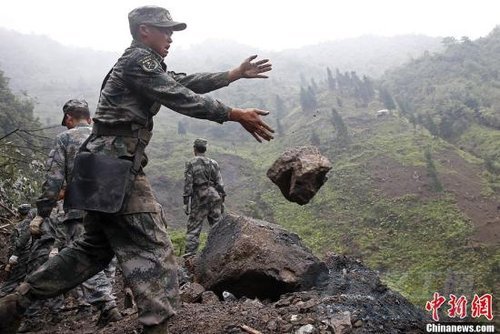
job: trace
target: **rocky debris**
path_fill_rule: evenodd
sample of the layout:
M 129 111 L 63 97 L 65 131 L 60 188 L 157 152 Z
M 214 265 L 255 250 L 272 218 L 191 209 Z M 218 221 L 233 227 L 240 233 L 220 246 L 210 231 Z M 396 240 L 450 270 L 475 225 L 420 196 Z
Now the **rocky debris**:
M 201 303 L 204 304 L 216 304 L 220 302 L 220 301 L 216 294 L 212 291 L 206 291 L 201 294 Z
M 328 254 L 324 260 L 328 269 L 328 276 L 326 281 L 310 290 L 285 293 L 276 301 L 241 298 L 237 301 L 227 302 L 223 301 L 214 305 L 192 304 L 184 303 L 177 316 L 173 318 L 169 333 L 187 333 L 202 332 L 206 334 L 226 333 L 237 334 L 253 333 L 298 334 L 316 333 L 327 334 L 362 334 L 366 333 L 387 334 L 411 334 L 424 333 L 426 319 L 422 311 L 418 309 L 397 293 L 392 291 L 383 285 L 375 272 L 365 267 L 359 261 L 340 255 Z M 188 316 L 190 321 L 186 322 Z
M 282 294 L 289 292 L 309 289 L 315 287 L 327 276 L 328 272 L 326 265 L 313 255 L 311 251 L 303 245 L 299 237 L 275 224 L 242 216 L 232 215 L 226 215 L 224 219 L 210 230 L 206 246 L 194 261 L 194 280 L 221 297 L 223 291 L 230 292 L 238 298 L 245 297 L 263 300 L 278 300 Z
M 328 334 L 348 333 L 359 334 L 371 333 L 378 334 L 411 334 L 424 333 L 425 323 L 432 321 L 399 294 L 387 288 L 380 280 L 377 273 L 365 267 L 361 262 L 345 256 L 328 253 L 321 263 L 326 271 L 322 280 L 310 289 L 287 292 L 277 296 L 277 300 L 241 297 L 235 301 L 224 301 L 213 291 L 208 290 L 201 293 L 199 298 L 195 297 L 191 298 L 194 302 L 183 302 L 176 315 L 169 320 L 169 334 L 193 333 L 214 334 L 256 334 L 260 333 L 289 334 L 303 333 Z M 77 307 L 65 307 L 60 315 L 62 320 L 57 323 L 45 322 L 40 334 L 86 334 L 96 332 L 97 312 L 85 317 L 77 315 Z M 98 332 L 102 334 L 141 334 L 141 326 L 137 323 L 137 312 L 127 312 L 121 321 L 110 324 Z M 118 296 L 119 306 L 123 310 L 124 291 L 122 275 L 118 272 L 114 290 Z M 283 233 L 278 226 L 275 238 L 283 238 L 293 245 L 297 244 L 293 236 Z M 271 229 L 265 222 L 253 221 L 258 227 L 256 237 L 262 237 L 262 229 Z M 191 282 L 188 287 L 194 297 L 201 288 Z M 255 251 L 263 256 L 258 247 L 254 250 L 246 248 L 246 252 Z M 250 229 L 242 225 L 238 228 L 249 233 Z M 221 252 L 219 256 L 224 257 L 224 248 L 220 247 Z M 0 242 L 7 240 L 0 235 Z M 242 217 L 231 217 L 236 220 Z M 265 288 L 271 289 L 272 285 Z M 233 239 L 231 233 L 229 239 Z
M 182 302 L 192 303 L 200 301 L 205 290 L 203 286 L 195 282 L 187 282 L 180 287 L 180 297 Z
M 327 180 L 326 174 L 332 168 L 330 161 L 319 152 L 318 148 L 311 146 L 305 146 L 287 150 L 279 157 L 267 171 L 267 177 L 278 186 L 285 198 L 290 201 L 303 205 L 308 203 Z

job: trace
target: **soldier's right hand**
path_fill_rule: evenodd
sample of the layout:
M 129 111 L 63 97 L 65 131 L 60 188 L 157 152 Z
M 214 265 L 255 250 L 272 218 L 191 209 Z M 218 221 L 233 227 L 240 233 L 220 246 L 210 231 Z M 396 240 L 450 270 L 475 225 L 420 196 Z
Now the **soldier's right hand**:
M 29 229 L 31 234 L 34 238 L 40 238 L 42 234 L 42 231 L 41 226 L 44 220 L 43 217 L 37 215 L 30 223 L 29 225 Z
M 262 110 L 253 108 L 241 109 L 237 108 L 233 108 L 229 114 L 229 120 L 239 122 L 258 142 L 262 142 L 262 139 L 268 141 L 274 138 L 271 134 L 275 132 L 270 126 L 263 121 L 261 117 L 269 114 L 269 111 Z

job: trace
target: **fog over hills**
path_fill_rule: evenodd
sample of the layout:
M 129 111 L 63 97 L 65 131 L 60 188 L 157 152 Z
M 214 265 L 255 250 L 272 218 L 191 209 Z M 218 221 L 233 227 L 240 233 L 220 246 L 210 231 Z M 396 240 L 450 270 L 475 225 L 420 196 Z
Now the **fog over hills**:
M 273 67 L 270 80 L 264 84 L 274 88 L 279 87 L 283 90 L 287 90 L 289 84 L 295 84 L 305 79 L 325 80 L 327 67 L 343 71 L 353 71 L 373 77 L 378 77 L 387 69 L 404 63 L 426 51 L 433 52 L 441 49 L 441 39 L 422 36 L 409 35 L 389 38 L 385 37 L 367 36 L 330 42 L 281 52 L 269 53 L 232 41 L 210 40 L 187 49 L 176 49 L 174 40 L 170 55 L 165 59 L 170 71 L 191 73 L 202 71 L 224 71 L 235 67 L 245 58 L 253 54 L 272 59 Z M 35 113 L 43 123 L 57 122 L 60 107 L 68 98 L 82 97 L 87 99 L 93 108 L 96 104 L 100 85 L 104 77 L 123 50 L 112 52 L 106 52 L 83 48 L 67 47 L 45 36 L 23 34 L 10 30 L 0 28 L 0 42 L 7 47 L 0 49 L 0 68 L 10 80 L 10 85 L 14 92 L 24 92 L 36 100 Z M 267 92 L 275 90 L 263 89 L 263 94 L 259 94 L 262 99 L 269 99 Z M 224 93 L 218 96 L 237 102 L 242 100 L 228 96 Z

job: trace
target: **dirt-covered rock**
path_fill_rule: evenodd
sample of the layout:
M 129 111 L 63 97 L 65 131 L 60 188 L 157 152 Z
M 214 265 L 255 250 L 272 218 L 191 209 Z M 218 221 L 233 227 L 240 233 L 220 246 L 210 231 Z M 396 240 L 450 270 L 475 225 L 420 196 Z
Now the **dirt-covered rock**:
M 260 298 L 264 299 L 277 300 L 282 293 L 309 289 L 315 286 L 325 278 L 328 272 L 326 265 L 322 262 L 306 247 L 302 243 L 299 237 L 277 225 L 247 217 L 234 215 L 227 215 L 222 221 L 210 229 L 206 246 L 195 260 L 194 279 L 208 290 L 215 291 L 219 296 L 224 291 L 232 292 L 236 297 Z
M 267 171 L 267 177 L 278 186 L 285 198 L 301 205 L 307 204 L 314 196 L 327 179 L 326 175 L 331 168 L 331 164 L 328 159 L 319 152 L 318 148 L 311 146 L 305 146 L 287 150 L 279 157 Z

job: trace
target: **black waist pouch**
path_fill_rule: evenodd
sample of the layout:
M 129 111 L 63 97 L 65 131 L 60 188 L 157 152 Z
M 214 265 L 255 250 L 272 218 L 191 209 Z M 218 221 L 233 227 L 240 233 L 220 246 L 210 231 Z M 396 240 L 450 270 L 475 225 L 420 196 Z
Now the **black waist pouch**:
M 123 205 L 133 180 L 131 170 L 133 165 L 133 161 L 82 151 L 75 157 L 72 179 L 66 190 L 64 202 L 64 209 L 77 209 L 89 211 L 95 211 L 107 213 L 115 213 L 119 212 Z

